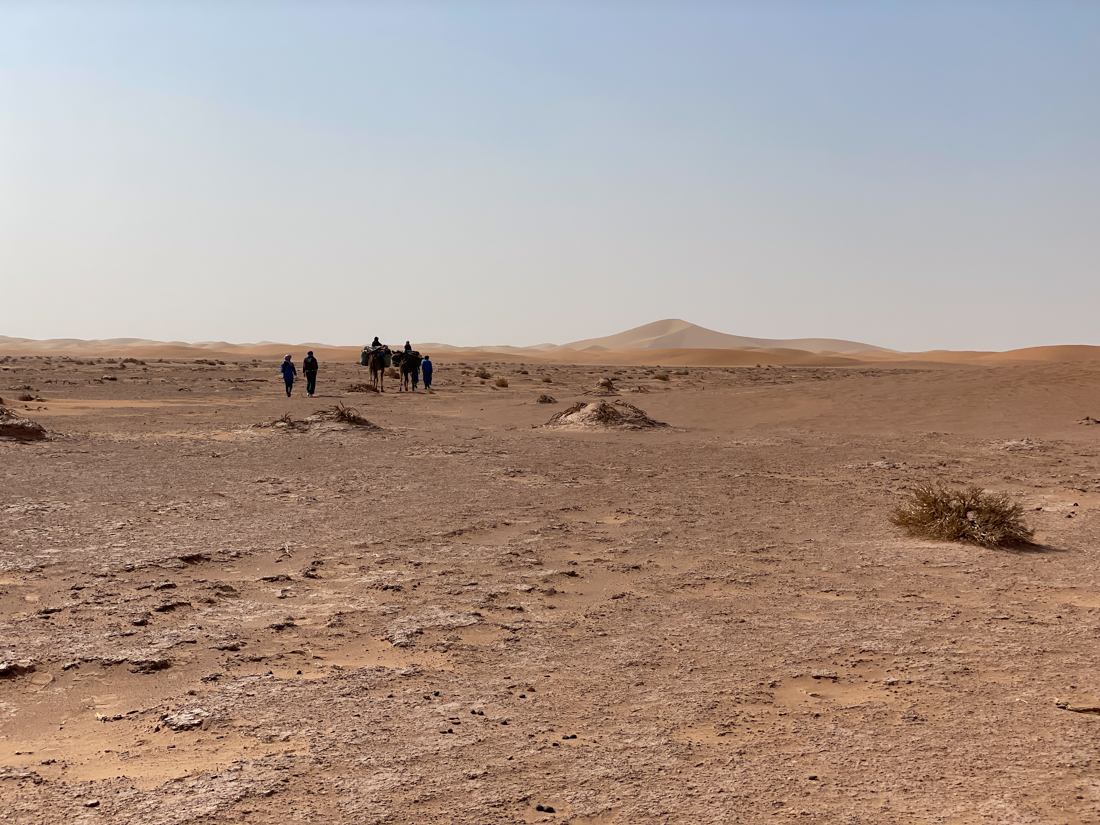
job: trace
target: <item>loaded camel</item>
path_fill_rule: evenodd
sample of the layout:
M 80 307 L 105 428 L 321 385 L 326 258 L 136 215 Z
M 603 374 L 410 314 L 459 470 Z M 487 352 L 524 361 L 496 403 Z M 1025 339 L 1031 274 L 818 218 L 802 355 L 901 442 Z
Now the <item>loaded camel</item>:
M 414 350 L 406 350 L 406 351 L 393 354 L 393 363 L 400 369 L 401 375 L 401 383 L 399 386 L 399 391 L 410 391 L 410 384 L 414 376 L 418 376 L 422 359 L 420 353 Z
M 377 388 L 379 392 L 384 392 L 384 384 L 385 370 L 391 365 L 393 357 L 386 347 L 364 347 L 361 353 L 360 365 L 369 367 L 371 385 Z

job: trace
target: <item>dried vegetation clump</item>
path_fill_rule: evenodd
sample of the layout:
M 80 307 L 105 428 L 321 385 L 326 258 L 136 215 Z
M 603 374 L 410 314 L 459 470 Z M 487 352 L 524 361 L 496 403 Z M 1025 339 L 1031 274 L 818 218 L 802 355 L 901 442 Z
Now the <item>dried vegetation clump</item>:
M 353 383 L 347 387 L 347 392 L 364 393 L 372 392 L 376 393 L 379 392 L 378 388 L 371 384 L 367 383 L 363 383 Z
M 988 493 L 975 485 L 963 490 L 952 490 L 936 485 L 929 484 L 919 486 L 914 490 L 909 501 L 895 510 L 890 517 L 891 522 L 913 536 L 942 541 L 960 542 L 990 547 L 1031 542 L 1035 533 L 1023 523 L 1023 508 L 1003 493 Z
M 377 428 L 377 426 L 359 414 L 357 409 L 341 404 L 337 404 L 329 408 L 315 412 L 312 418 L 322 421 L 327 421 L 347 424 L 360 427 Z
M 543 404 L 552 404 L 557 403 L 556 399 L 550 395 L 544 393 L 539 395 L 536 399 L 536 403 Z
M 24 441 L 42 440 L 46 438 L 46 430 L 38 423 L 20 416 L 6 407 L 0 406 L 0 438 Z
M 554 415 L 545 426 L 553 428 L 584 429 L 647 429 L 665 427 L 669 425 L 650 418 L 644 411 L 621 400 L 617 400 L 613 402 L 601 401 L 589 403 L 577 403 Z

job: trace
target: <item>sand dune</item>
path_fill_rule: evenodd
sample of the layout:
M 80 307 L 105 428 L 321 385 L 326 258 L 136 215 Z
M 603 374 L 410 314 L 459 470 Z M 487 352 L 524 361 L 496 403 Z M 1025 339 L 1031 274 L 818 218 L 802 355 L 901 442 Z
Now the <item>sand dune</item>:
M 882 348 L 857 342 L 825 338 L 779 339 L 766 339 L 732 335 L 715 331 L 678 319 L 665 319 L 612 335 L 599 338 L 587 339 L 563 345 L 564 349 L 586 350 L 594 346 L 610 349 L 703 349 L 778 348 L 843 354 L 873 352 L 890 352 Z
M 744 338 L 711 331 L 680 321 L 659 322 L 600 339 L 589 339 L 565 345 L 459 347 L 438 343 L 413 342 L 416 347 L 442 363 L 497 361 L 508 363 L 566 363 L 582 365 L 717 366 L 773 365 L 840 366 L 858 363 L 944 365 L 996 365 L 1100 361 L 1100 347 L 1083 345 L 1039 346 L 1001 352 L 939 350 L 914 353 L 905 353 L 833 339 L 791 339 L 786 341 Z M 0 336 L 0 356 L 41 355 L 107 358 L 215 359 L 229 361 L 279 358 L 290 352 L 297 361 L 310 349 L 323 361 L 357 362 L 361 345 L 339 346 L 316 343 L 290 344 L 264 341 L 255 343 L 203 342 L 161 342 L 140 338 L 38 340 Z M 733 340 L 753 343 L 732 346 Z

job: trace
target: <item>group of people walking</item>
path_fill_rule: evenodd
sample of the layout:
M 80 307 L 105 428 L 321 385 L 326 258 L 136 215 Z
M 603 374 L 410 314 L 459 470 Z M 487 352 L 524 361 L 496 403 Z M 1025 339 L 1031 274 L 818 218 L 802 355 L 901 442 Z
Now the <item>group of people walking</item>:
M 319 368 L 319 362 L 314 356 L 313 351 L 308 351 L 302 365 L 302 373 L 305 377 L 307 397 L 315 397 L 317 376 Z M 297 376 L 297 371 L 291 354 L 287 354 L 281 365 L 281 372 L 284 382 L 287 397 L 291 397 L 295 380 Z M 418 372 L 422 372 L 425 389 L 431 389 L 434 368 L 429 356 L 424 354 L 420 363 L 420 368 Z M 380 343 L 376 335 L 371 347 L 386 347 Z M 414 374 L 412 378 L 414 390 L 418 384 L 419 374 Z M 411 342 L 406 341 L 404 347 L 406 353 L 412 352 Z

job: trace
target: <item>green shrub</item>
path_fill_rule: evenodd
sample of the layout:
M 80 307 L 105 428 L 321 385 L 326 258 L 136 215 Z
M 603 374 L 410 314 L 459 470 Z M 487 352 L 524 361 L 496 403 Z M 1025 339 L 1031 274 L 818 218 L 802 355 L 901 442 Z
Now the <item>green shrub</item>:
M 975 485 L 963 490 L 950 490 L 938 485 L 926 484 L 914 488 L 910 500 L 891 513 L 890 520 L 911 535 L 935 540 L 967 543 L 988 547 L 1008 544 L 1031 543 L 1034 533 L 1023 522 L 1023 508 L 1003 493 L 988 493 Z

